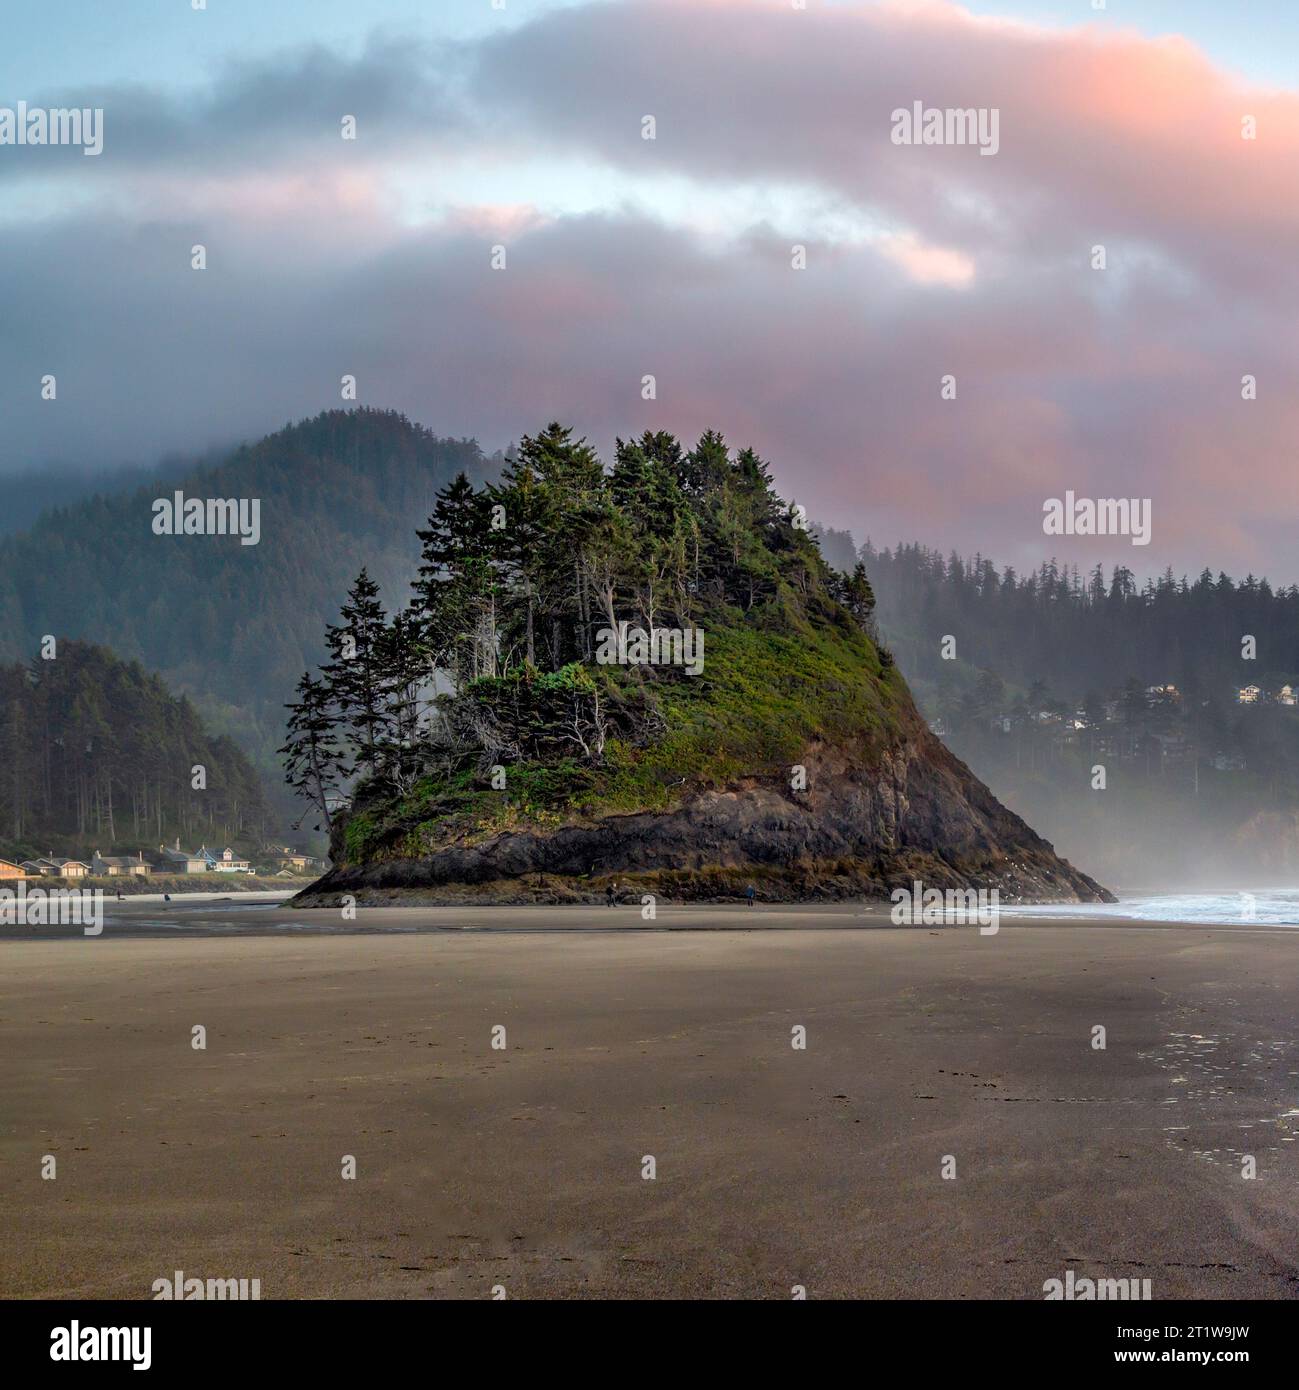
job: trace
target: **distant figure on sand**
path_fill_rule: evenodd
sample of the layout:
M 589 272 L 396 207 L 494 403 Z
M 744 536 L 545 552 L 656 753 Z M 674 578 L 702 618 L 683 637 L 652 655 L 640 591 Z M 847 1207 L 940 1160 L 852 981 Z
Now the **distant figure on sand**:
M 746 898 L 748 907 L 753 908 L 756 892 L 754 885 L 751 882 L 746 889 Z
M 611 906 L 615 905 L 617 896 L 618 886 L 616 881 L 607 886 L 606 893 L 607 905 Z

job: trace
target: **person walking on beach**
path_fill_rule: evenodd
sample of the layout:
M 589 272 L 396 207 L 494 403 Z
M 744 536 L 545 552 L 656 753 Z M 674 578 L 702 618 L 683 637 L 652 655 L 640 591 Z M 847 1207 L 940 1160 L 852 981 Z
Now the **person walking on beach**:
M 606 888 L 606 895 L 607 905 L 611 907 L 615 905 L 617 896 L 618 886 L 616 880 Z
M 754 885 L 749 883 L 746 888 L 746 898 L 748 907 L 752 908 L 754 904 L 756 893 Z

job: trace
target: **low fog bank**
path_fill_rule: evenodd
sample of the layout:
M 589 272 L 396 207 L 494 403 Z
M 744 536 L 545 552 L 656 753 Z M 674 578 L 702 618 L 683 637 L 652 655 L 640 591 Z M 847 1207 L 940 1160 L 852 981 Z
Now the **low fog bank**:
M 1071 863 L 1118 893 L 1169 893 L 1261 890 L 1299 885 L 1299 813 L 1258 804 L 1251 779 L 1202 769 L 1197 796 L 1194 776 L 1145 779 L 1116 769 L 1103 790 L 1091 788 L 1090 766 L 1071 767 L 1067 762 L 1035 769 L 1009 767 L 1004 760 L 957 737 L 946 740 L 1005 804 L 1021 816 Z

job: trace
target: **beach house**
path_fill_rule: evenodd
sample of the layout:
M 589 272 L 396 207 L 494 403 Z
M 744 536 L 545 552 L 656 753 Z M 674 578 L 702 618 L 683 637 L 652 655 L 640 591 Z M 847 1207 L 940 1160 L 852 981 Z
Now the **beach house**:
M 103 856 L 95 849 L 92 857 L 91 870 L 97 876 L 133 876 L 146 877 L 152 874 L 152 866 L 145 861 L 141 851 L 135 857 L 127 856 Z
M 91 872 L 90 864 L 63 856 L 49 855 L 32 860 L 23 861 L 20 867 L 28 877 L 60 877 L 71 878 L 85 876 Z
M 218 854 L 201 846 L 199 854 L 204 860 L 208 871 L 230 873 L 237 872 L 252 873 L 250 861 L 238 857 L 229 846 Z
M 173 847 L 159 846 L 157 853 L 151 856 L 154 872 L 162 874 L 196 874 L 208 872 L 208 861 L 201 852 L 189 853 L 180 850 L 178 839 Z
M 275 860 L 282 867 L 298 872 L 306 872 L 323 866 L 321 860 L 309 854 L 293 851 L 287 848 L 275 855 Z

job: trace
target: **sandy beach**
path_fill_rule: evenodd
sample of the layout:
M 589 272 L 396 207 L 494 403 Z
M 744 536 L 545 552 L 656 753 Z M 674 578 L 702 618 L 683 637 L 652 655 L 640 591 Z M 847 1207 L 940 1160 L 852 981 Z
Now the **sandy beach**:
M 1006 921 L 994 937 L 970 928 L 893 928 L 854 909 L 679 908 L 643 924 L 636 909 L 376 909 L 342 929 L 338 913 L 204 904 L 164 917 L 155 905 L 129 907 L 97 940 L 26 930 L 0 941 L 0 1082 L 5 1100 L 0 1152 L 5 1214 L 0 1283 L 4 1295 L 148 1298 L 154 1281 L 174 1274 L 261 1279 L 262 1297 L 491 1298 L 684 1297 L 874 1297 L 1042 1298 L 1043 1281 L 1065 1275 L 1150 1279 L 1153 1297 L 1285 1298 L 1299 1294 L 1299 1045 L 1293 1034 L 1299 971 L 1292 928 Z M 58 1176 L 42 1180 L 43 1156 L 55 1156 Z M 356 1157 L 355 1180 L 340 1177 L 345 1154 Z M 206 1050 L 190 1046 L 194 1026 L 206 1028 Z

